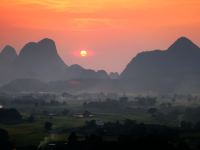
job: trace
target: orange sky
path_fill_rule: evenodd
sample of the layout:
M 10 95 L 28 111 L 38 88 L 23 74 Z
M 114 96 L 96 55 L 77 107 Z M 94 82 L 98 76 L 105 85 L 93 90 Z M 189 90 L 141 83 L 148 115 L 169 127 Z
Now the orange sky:
M 1 0 L 0 9 L 0 50 L 7 44 L 14 46 L 17 49 L 18 53 L 25 43 L 32 41 L 38 41 L 43 38 L 47 37 L 55 40 L 58 48 L 59 53 L 63 59 L 68 65 L 77 63 L 87 68 L 100 69 L 105 69 L 108 71 L 116 71 L 121 72 L 132 57 L 139 52 L 144 50 L 159 49 L 165 49 L 176 39 L 181 36 L 187 36 L 200 45 L 200 0 L 170 0 L 166 1 L 160 0 Z M 74 52 L 83 49 L 87 49 L 95 54 L 88 57 L 82 58 L 75 56 Z

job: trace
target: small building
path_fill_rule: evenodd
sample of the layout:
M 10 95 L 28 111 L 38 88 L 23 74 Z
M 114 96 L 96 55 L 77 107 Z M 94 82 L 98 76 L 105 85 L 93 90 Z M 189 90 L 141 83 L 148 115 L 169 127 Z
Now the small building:
M 80 118 L 84 118 L 93 117 L 94 116 L 91 112 L 87 111 L 82 112 L 84 113 L 78 113 L 73 115 L 73 117 Z

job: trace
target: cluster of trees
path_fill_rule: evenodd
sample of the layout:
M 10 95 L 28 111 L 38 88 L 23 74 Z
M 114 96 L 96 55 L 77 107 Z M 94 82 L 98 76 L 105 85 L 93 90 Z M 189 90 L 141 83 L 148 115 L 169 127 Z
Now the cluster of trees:
M 200 148 L 200 141 L 198 138 L 194 138 L 189 136 L 182 136 L 187 133 L 191 134 L 195 133 L 200 132 L 200 130 L 194 129 L 189 130 L 182 127 L 169 127 L 160 125 L 150 124 L 142 124 L 132 120 L 126 120 L 122 123 L 117 121 L 113 123 L 105 123 L 104 125 L 100 126 L 95 123 L 95 120 L 90 120 L 92 121 L 87 122 L 85 126 L 77 129 L 72 132 L 68 138 L 67 145 L 66 142 L 54 143 L 55 144 L 50 143 L 40 150 L 46 150 L 50 149 L 55 150 L 62 150 L 66 149 L 75 150 L 100 150 L 104 149 L 107 150 L 114 149 L 118 150 L 129 149 L 143 150 L 141 149 L 166 150 L 196 150 Z
M 99 125 L 96 120 L 91 120 L 86 122 L 85 126 L 78 128 L 70 129 L 71 133 L 68 137 L 67 141 L 59 142 L 54 142 L 52 141 L 45 145 L 46 146 L 39 147 L 39 150 L 63 150 L 67 149 L 72 150 L 100 150 L 104 149 L 107 150 L 114 149 L 118 150 L 131 149 L 141 150 L 146 149 L 161 150 L 198 150 L 200 147 L 200 139 L 190 135 L 200 133 L 200 125 L 196 124 L 195 128 L 190 128 L 188 122 L 181 122 L 181 127 L 169 127 L 161 125 L 151 124 L 147 124 L 137 123 L 136 121 L 127 119 L 123 122 L 115 121 L 117 122 L 110 122 Z M 11 141 L 7 131 L 3 129 L 0 129 L 0 149 L 5 150 L 13 150 L 15 147 L 13 142 Z M 44 122 L 44 128 L 47 132 L 51 131 L 53 123 L 49 122 Z M 37 146 L 32 146 L 23 148 L 21 149 L 38 150 Z
M 157 102 L 157 97 L 136 97 L 135 100 L 136 100 L 135 103 L 136 105 L 143 106 L 154 106 Z
M 168 125 L 171 123 L 171 124 L 176 125 L 180 124 L 182 122 L 187 122 L 188 125 L 189 123 L 191 127 L 193 127 L 200 122 L 200 117 L 199 119 L 200 113 L 200 107 L 187 107 L 171 106 L 171 104 L 169 103 L 164 103 L 159 106 L 161 107 L 152 107 L 147 110 L 147 114 L 148 112 L 154 120 L 158 123 L 160 123 Z
M 120 97 L 118 100 L 114 99 L 107 99 L 103 101 L 99 100 L 100 101 L 85 102 L 83 105 L 86 107 L 106 108 L 110 108 L 114 107 L 115 108 L 119 108 L 123 106 L 131 106 L 129 105 L 136 106 L 155 106 L 157 102 L 157 97 L 136 97 L 135 96 L 134 101 L 129 101 L 128 97 L 124 96 L 125 97 Z
M 30 105 L 32 104 L 36 106 L 56 106 L 66 104 L 66 102 L 61 102 L 57 100 L 56 99 L 54 95 L 46 95 L 38 96 L 30 95 L 26 95 L 28 96 L 24 96 L 16 97 L 12 102 L 11 100 L 11 104 L 26 104 Z
M 66 104 L 66 102 L 64 101 L 59 101 L 59 99 L 57 95 L 53 94 L 43 94 L 35 93 L 14 95 L 8 95 L 0 93 L 0 105 L 9 105 L 7 106 L 14 105 L 35 105 L 39 106 L 40 105 L 42 106 L 46 105 L 55 106 Z
M 128 103 L 123 103 L 123 105 L 122 105 L 121 101 L 117 100 L 107 99 L 104 101 L 98 101 L 86 102 L 82 105 L 86 108 L 94 108 L 103 110 L 107 109 L 108 110 L 114 109 L 118 109 L 122 108 L 122 106 L 127 105 L 128 107 Z
M 197 124 L 195 123 L 200 122 L 200 116 L 199 118 L 200 114 L 200 107 L 196 107 L 192 108 L 186 108 L 183 114 L 183 116 L 184 120 L 185 120 L 194 124 Z
M 10 124 L 11 122 L 11 124 L 16 123 L 20 123 L 22 121 L 22 117 L 20 113 L 15 109 L 0 109 L 0 123 Z
M 0 149 L 3 150 L 13 150 L 14 149 L 14 145 L 12 141 L 11 141 L 7 131 L 3 129 L 0 128 Z

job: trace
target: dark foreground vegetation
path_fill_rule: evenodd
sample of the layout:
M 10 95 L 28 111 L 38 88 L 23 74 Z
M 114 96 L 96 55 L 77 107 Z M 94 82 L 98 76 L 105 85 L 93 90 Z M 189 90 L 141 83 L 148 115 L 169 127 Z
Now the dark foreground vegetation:
M 200 139 L 191 137 L 188 135 L 195 133 L 200 133 L 200 126 L 198 125 L 192 128 L 189 128 L 183 125 L 183 126 L 178 128 L 174 127 L 168 127 L 159 125 L 147 124 L 138 124 L 134 121 L 126 119 L 124 123 L 115 122 L 117 123 L 107 123 L 102 126 L 96 125 L 94 121 L 87 122 L 83 128 L 78 129 L 70 134 L 68 138 L 68 142 L 58 143 L 52 143 L 45 147 L 44 150 L 51 149 L 57 150 L 60 149 L 70 149 L 91 150 L 114 149 L 125 150 L 134 149 L 139 150 L 143 149 L 164 150 L 196 150 L 200 148 Z
M 65 149 L 74 150 L 98 150 L 109 149 L 126 150 L 132 149 L 139 150 L 143 149 L 164 150 L 198 150 L 200 147 L 200 139 L 197 135 L 200 134 L 200 124 L 196 124 L 195 126 L 188 126 L 187 123 L 182 123 L 182 127 L 169 127 L 160 125 L 150 124 L 139 124 L 134 121 L 130 120 L 126 120 L 122 123 L 118 122 L 112 123 L 99 124 L 94 120 L 92 120 L 86 123 L 84 127 L 71 129 L 70 130 L 71 133 L 65 141 L 55 142 L 50 142 L 45 145 L 25 147 L 20 149 L 38 150 L 67 150 Z M 15 146 L 10 139 L 7 132 L 0 128 L 0 148 L 3 150 L 10 150 L 16 147 Z M 195 137 L 191 135 L 195 135 L 198 137 Z
M 52 93 L 25 93 L 20 94 L 0 94 L 0 150 L 84 150 L 105 150 L 109 149 L 123 150 L 127 150 L 131 149 L 136 150 L 146 149 L 161 150 L 200 150 L 200 97 L 197 95 L 179 95 L 143 96 L 119 96 L 116 94 L 103 94 L 105 93 L 72 95 L 67 93 L 58 94 Z

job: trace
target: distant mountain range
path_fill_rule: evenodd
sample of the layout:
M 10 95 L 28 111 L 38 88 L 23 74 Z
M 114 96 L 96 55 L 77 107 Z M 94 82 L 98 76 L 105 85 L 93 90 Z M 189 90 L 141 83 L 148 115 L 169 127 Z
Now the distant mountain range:
M 163 92 L 174 93 L 178 92 L 183 93 L 198 93 L 200 89 L 200 48 L 191 41 L 185 37 L 181 37 L 166 50 L 156 50 L 143 52 L 134 57 L 121 74 L 113 73 L 109 75 L 103 70 L 97 71 L 86 69 L 78 65 L 67 66 L 62 60 L 57 53 L 55 43 L 49 39 L 45 39 L 37 43 L 27 43 L 18 56 L 13 47 L 7 46 L 3 49 L 0 55 L 0 84 L 8 83 L 1 87 L 0 91 L 66 91 L 104 91 L 125 92 L 158 93 Z
M 109 75 L 103 70 L 97 71 L 85 69 L 78 65 L 67 66 L 60 57 L 57 52 L 56 46 L 54 41 L 50 39 L 43 39 L 37 43 L 31 42 L 25 45 L 20 52 L 18 56 L 15 49 L 10 46 L 5 47 L 0 54 L 0 85 L 17 79 L 37 79 L 43 81 L 48 81 L 64 80 L 77 79 L 108 79 Z
M 139 53 L 136 57 L 133 58 L 122 73 L 120 77 L 121 80 L 129 80 L 127 87 L 131 88 L 138 89 L 145 91 L 161 91 L 165 92 L 166 91 L 170 92 L 179 91 L 184 91 L 182 90 L 188 91 L 196 89 L 200 90 L 200 48 L 196 45 L 190 40 L 185 37 L 181 37 L 166 50 L 156 50 Z

